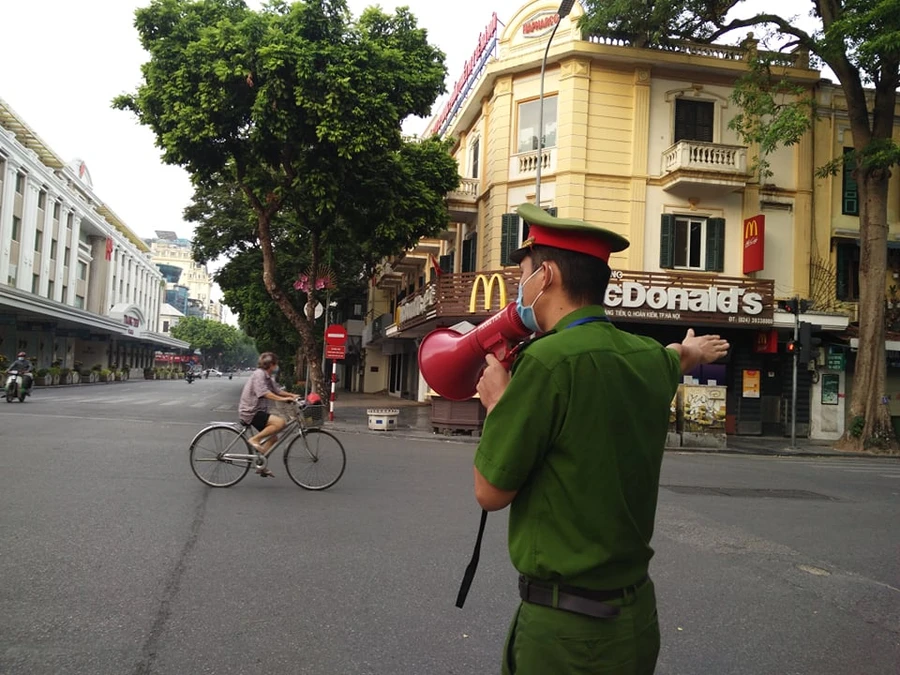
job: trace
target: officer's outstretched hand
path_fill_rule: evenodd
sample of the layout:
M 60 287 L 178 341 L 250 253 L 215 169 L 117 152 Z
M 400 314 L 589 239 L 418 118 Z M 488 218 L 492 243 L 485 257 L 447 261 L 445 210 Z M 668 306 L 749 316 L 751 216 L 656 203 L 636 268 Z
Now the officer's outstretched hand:
M 504 392 L 510 380 L 510 374 L 493 354 L 486 355 L 486 367 L 482 374 L 477 386 L 477 391 L 480 397 L 481 402 L 488 414 L 490 413 Z
M 696 356 L 697 364 L 710 364 L 726 356 L 730 346 L 727 340 L 723 339 L 718 335 L 709 335 L 695 336 L 693 329 L 688 329 L 685 339 L 682 342 L 682 346 Z

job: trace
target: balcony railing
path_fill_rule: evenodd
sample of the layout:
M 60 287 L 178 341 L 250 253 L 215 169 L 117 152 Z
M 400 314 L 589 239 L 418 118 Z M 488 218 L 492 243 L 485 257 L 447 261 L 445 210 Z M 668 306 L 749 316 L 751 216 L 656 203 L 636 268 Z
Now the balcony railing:
M 472 200 L 476 199 L 479 193 L 480 187 L 480 179 L 466 178 L 461 178 L 459 186 L 454 190 L 449 193 L 450 198 L 462 198 Z
M 662 162 L 662 175 L 668 174 L 682 169 L 708 171 L 731 174 L 745 174 L 747 170 L 747 149 L 742 146 L 733 146 L 697 141 L 683 141 L 678 142 L 663 153 Z
M 541 163 L 541 168 L 542 174 L 553 173 L 556 169 L 556 147 L 544 148 L 542 152 L 534 151 L 518 154 L 510 156 L 510 161 L 509 174 L 511 179 L 535 177 L 539 160 Z
M 492 315 L 516 297 L 520 271 L 514 267 L 504 270 L 443 274 L 435 281 L 405 299 L 398 307 L 394 320 L 399 330 L 405 330 L 434 318 L 451 318 L 455 320 L 462 320 L 470 317 L 479 321 Z

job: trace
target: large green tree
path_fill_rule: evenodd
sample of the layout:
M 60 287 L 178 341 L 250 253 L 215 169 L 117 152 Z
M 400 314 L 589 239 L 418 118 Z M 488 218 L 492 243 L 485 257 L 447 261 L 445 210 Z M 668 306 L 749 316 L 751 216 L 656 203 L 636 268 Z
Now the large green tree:
M 241 336 L 238 330 L 231 326 L 215 321 L 198 317 L 188 316 L 182 318 L 171 328 L 171 333 L 174 338 L 188 342 L 192 349 L 201 351 L 203 355 L 203 360 L 206 365 L 221 364 L 224 356 L 239 344 Z
M 845 96 L 853 142 L 853 152 L 820 168 L 820 174 L 832 173 L 849 161 L 859 189 L 860 217 L 859 344 L 850 409 L 851 423 L 840 445 L 849 449 L 879 448 L 898 450 L 885 397 L 886 382 L 884 285 L 887 266 L 887 220 L 888 186 L 891 168 L 900 161 L 900 150 L 894 140 L 895 111 L 900 74 L 900 3 L 896 0 L 812 0 L 809 13 L 819 22 L 815 31 L 805 31 L 773 1 L 771 11 L 735 18 L 744 5 L 738 0 L 713 1 L 687 0 L 648 4 L 640 0 L 585 0 L 586 13 L 580 24 L 586 33 L 615 37 L 641 47 L 667 47 L 679 40 L 711 42 L 724 38 L 736 30 L 755 26 L 772 33 L 784 48 L 799 46 L 819 58 L 835 73 Z M 796 135 L 797 126 L 790 123 L 781 140 L 788 141 Z M 768 128 L 769 141 L 779 136 L 777 128 Z M 761 100 L 756 95 L 747 100 Z
M 272 227 L 277 217 L 287 212 L 309 254 L 309 268 L 317 272 L 322 267 L 329 242 L 336 245 L 347 241 L 388 243 L 392 253 L 447 224 L 444 195 L 458 183 L 455 164 L 441 142 L 406 143 L 401 135 L 401 122 L 410 115 L 425 116 L 442 90 L 446 73 L 441 52 L 428 43 L 426 34 L 405 7 L 391 15 L 372 7 L 354 21 L 343 0 L 274 1 L 255 12 L 241 0 L 156 0 L 136 13 L 136 28 L 150 59 L 142 68 L 143 81 L 135 94 L 119 96 L 113 105 L 130 110 L 155 133 L 165 162 L 185 167 L 198 189 L 209 190 L 222 183 L 240 192 L 253 214 L 251 233 L 242 246 L 258 248 L 262 256 L 261 276 L 267 292 L 300 336 L 316 390 L 325 388 L 311 320 L 315 302 L 303 303 L 310 313 L 299 311 L 280 279 L 275 247 L 280 235 Z

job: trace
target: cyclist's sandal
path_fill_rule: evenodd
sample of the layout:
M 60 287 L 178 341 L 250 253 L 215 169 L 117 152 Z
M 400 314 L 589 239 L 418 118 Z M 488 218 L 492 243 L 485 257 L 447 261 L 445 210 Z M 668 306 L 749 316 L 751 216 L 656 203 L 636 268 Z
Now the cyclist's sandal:
M 255 472 L 262 477 L 274 477 L 274 473 L 270 470 L 267 468 L 265 469 L 259 469 Z

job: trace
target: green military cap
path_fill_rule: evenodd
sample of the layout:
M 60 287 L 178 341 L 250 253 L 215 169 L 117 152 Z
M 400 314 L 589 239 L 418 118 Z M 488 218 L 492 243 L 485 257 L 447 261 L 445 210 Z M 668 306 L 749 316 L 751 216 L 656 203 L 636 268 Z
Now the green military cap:
M 611 254 L 625 250 L 629 245 L 628 240 L 616 233 L 580 220 L 555 217 L 533 204 L 527 203 L 518 207 L 517 213 L 529 226 L 529 236 L 523 243 L 522 247 L 513 252 L 510 256 L 511 261 L 518 264 L 528 255 L 532 246 L 548 246 L 587 254 L 599 258 L 608 264 Z

